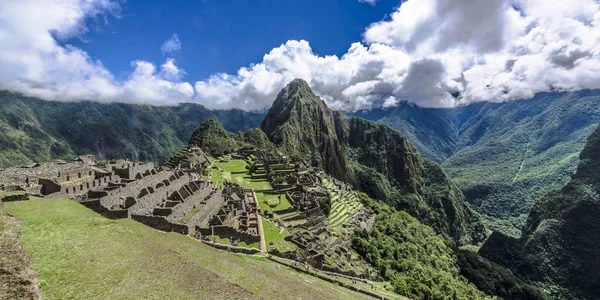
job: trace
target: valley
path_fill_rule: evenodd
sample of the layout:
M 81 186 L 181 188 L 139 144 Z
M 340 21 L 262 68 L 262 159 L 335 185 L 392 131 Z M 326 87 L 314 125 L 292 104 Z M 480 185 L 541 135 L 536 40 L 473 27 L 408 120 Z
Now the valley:
M 405 135 L 424 156 L 439 163 L 462 191 L 474 210 L 481 214 L 489 231 L 497 230 L 515 237 L 519 236 L 530 208 L 535 200 L 547 193 L 564 185 L 577 166 L 579 153 L 585 144 L 587 138 L 600 122 L 600 93 L 597 89 L 568 93 L 554 92 L 537 94 L 533 99 L 496 103 L 478 103 L 450 109 L 421 108 L 407 103 L 402 103 L 393 109 L 358 112 L 354 115 L 385 124 Z

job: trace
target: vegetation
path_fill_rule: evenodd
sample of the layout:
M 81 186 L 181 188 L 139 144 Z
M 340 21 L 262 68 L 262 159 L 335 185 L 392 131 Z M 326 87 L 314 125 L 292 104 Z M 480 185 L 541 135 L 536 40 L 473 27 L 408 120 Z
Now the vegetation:
M 499 264 L 507 266 L 521 277 L 542 285 L 554 299 L 595 299 L 600 292 L 600 275 L 597 271 L 600 267 L 600 253 L 597 248 L 600 243 L 600 225 L 597 220 L 600 212 L 600 133 L 600 126 L 589 138 L 580 155 L 577 170 L 565 186 L 542 197 L 535 202 L 526 221 L 520 241 L 500 234 L 492 235 L 479 252 L 485 257 Z
M 452 109 L 435 109 L 423 108 L 404 103 L 393 109 L 358 113 L 357 115 L 385 124 L 402 133 L 423 155 L 440 163 L 463 192 L 470 203 L 486 220 L 488 228 L 518 237 L 530 208 L 534 200 L 551 191 L 562 187 L 576 168 L 578 156 L 586 140 L 600 121 L 600 90 L 587 90 L 571 93 L 541 93 L 528 100 L 499 103 L 479 103 Z
M 98 157 L 107 159 L 126 158 L 134 160 L 164 163 L 169 157 L 187 144 L 194 130 L 201 122 L 210 118 L 217 118 L 228 132 L 236 132 L 258 126 L 265 114 L 232 110 L 222 111 L 210 111 L 198 104 L 182 104 L 178 106 L 162 106 L 136 105 L 116 103 L 106 104 L 94 102 L 54 102 L 25 97 L 12 93 L 0 91 L 0 138 L 0 168 L 49 161 L 55 159 L 71 159 L 77 154 L 94 154 Z
M 383 277 L 390 281 L 396 293 L 407 296 L 413 299 L 484 299 L 488 297 L 476 288 L 460 275 L 456 257 L 448 241 L 443 237 L 436 234 L 430 227 L 423 225 L 417 220 L 404 212 L 395 210 L 386 205 L 372 200 L 364 194 L 360 194 L 360 198 L 368 209 L 376 215 L 375 223 L 371 231 L 361 230 L 356 230 L 353 239 L 353 248 L 378 270 Z
M 269 221 L 263 218 L 262 223 L 263 221 L 263 228 L 266 242 L 269 247 L 277 248 L 279 253 L 283 253 L 295 250 L 298 248 L 295 244 L 287 241 L 283 239 L 291 234 L 286 230 L 282 230 Z
M 44 298 L 55 299 L 69 298 L 94 299 L 186 298 L 191 299 L 203 298 L 218 299 L 261 298 L 278 299 L 297 294 L 316 299 L 349 298 L 363 300 L 364 296 L 310 276 L 297 273 L 288 268 L 277 269 L 273 262 L 243 257 L 212 248 L 190 238 L 176 233 L 162 233 L 130 219 L 109 220 L 71 200 L 61 199 L 34 199 L 27 201 L 6 203 L 6 209 L 24 222 L 21 241 L 25 250 L 31 255 L 33 266 L 39 277 Z
M 458 257 L 458 264 L 460 267 L 460 273 L 471 282 L 480 290 L 490 295 L 498 296 L 504 299 L 527 300 L 548 299 L 543 293 L 535 287 L 528 284 L 516 276 L 509 270 L 485 259 L 473 252 L 465 250 L 462 250 L 457 253 Z
M 216 119 L 212 118 L 201 123 L 193 133 L 189 143 L 190 146 L 195 146 L 199 147 L 208 154 L 214 157 L 219 157 L 233 152 L 240 146 L 232 139 L 231 139 L 226 131 Z
M 265 150 L 268 151 L 274 150 L 274 146 L 269 140 L 265 133 L 261 129 L 257 128 L 253 128 L 244 132 L 237 132 L 233 139 L 239 142 L 245 147 Z

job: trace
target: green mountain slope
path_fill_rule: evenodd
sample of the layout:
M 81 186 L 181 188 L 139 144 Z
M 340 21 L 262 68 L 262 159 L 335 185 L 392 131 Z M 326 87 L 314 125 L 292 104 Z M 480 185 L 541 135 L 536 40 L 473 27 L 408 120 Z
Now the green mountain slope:
M 297 79 L 289 83 L 278 95 L 275 101 L 265 117 L 260 128 L 266 133 L 268 138 L 284 152 L 292 156 L 301 157 L 314 165 L 322 167 L 330 174 L 343 181 L 348 181 L 348 172 L 345 159 L 342 153 L 342 148 L 336 136 L 334 121 L 334 114 L 320 98 L 316 96 L 305 81 Z
M 212 156 L 216 157 L 233 152 L 237 148 L 237 144 L 235 142 L 228 134 L 218 121 L 214 118 L 210 118 L 199 125 L 192 134 L 189 144 L 191 146 L 200 147 L 203 151 Z
M 576 167 L 578 154 L 585 143 L 586 138 L 600 121 L 600 91 L 581 91 L 573 93 L 540 93 L 530 100 L 514 101 L 502 103 L 479 103 L 453 109 L 429 109 L 403 104 L 385 114 L 374 112 L 377 121 L 398 130 L 409 139 L 422 154 L 439 162 L 463 192 L 474 208 L 485 216 L 491 228 L 518 236 L 526 214 L 535 198 L 564 185 Z M 363 112 L 357 115 L 370 117 Z
M 529 280 L 546 284 L 557 299 L 596 299 L 600 293 L 600 253 L 598 249 L 600 242 L 600 172 L 600 126 L 589 138 L 585 147 L 580 155 L 580 161 L 570 181 L 562 188 L 549 193 L 535 202 L 529 215 L 520 240 L 512 238 L 496 233 L 484 244 L 480 251 L 483 256 L 509 267 L 513 270 Z
M 193 104 L 184 104 L 172 107 L 160 107 L 145 105 L 135 105 L 115 103 L 107 104 L 92 102 L 54 102 L 25 97 L 7 92 L 0 92 L 0 159 L 0 167 L 4 167 L 27 164 L 61 158 L 71 158 L 77 154 L 93 153 L 100 158 L 128 158 L 134 160 L 164 162 L 174 153 L 186 145 L 196 127 L 203 121 L 210 118 L 218 118 L 228 131 L 235 132 L 258 126 L 264 114 L 256 113 L 243 113 L 239 111 L 210 111 L 199 105 Z
M 331 111 L 310 89 L 304 80 L 293 80 L 277 97 L 260 127 L 281 151 L 290 155 L 300 156 L 318 166 L 322 166 L 326 172 L 341 180 L 351 183 L 359 189 L 400 209 L 405 210 L 426 224 L 462 243 L 477 242 L 484 238 L 484 230 L 477 216 L 472 213 L 462 194 L 437 164 L 423 159 L 407 139 L 386 126 L 354 117 L 347 117 L 340 113 Z

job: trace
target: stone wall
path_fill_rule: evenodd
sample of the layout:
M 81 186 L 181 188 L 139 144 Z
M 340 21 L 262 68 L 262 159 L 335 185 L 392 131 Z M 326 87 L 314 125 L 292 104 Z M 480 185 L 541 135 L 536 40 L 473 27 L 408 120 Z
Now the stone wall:
M 101 190 L 105 187 L 107 187 L 111 184 L 120 182 L 120 177 L 116 175 L 110 175 L 95 179 L 92 177 L 82 180 L 73 182 L 65 182 L 58 185 L 59 190 L 55 191 L 57 182 L 52 180 L 40 179 L 40 183 L 42 183 L 43 187 L 41 191 L 43 195 L 51 195 L 55 198 L 73 198 L 80 195 L 89 194 L 89 191 L 96 190 Z
M 260 241 L 260 236 L 256 235 L 251 235 L 245 232 L 239 231 L 231 227 L 227 226 L 215 226 L 211 228 L 201 228 L 198 226 L 196 226 L 196 232 L 198 232 L 205 236 L 212 235 L 213 229 L 214 227 L 214 234 L 222 238 L 232 238 L 236 240 L 242 241 L 248 244 Z
M 197 213 L 191 218 L 189 224 L 197 224 L 201 227 L 207 227 L 211 216 L 212 216 L 218 212 L 222 204 L 224 199 L 222 192 L 223 191 L 217 190 L 215 194 L 210 198 L 207 201 L 204 207 Z
M 160 171 L 155 174 L 148 175 L 139 180 L 130 183 L 123 187 L 109 191 L 108 192 L 108 196 L 102 198 L 102 205 L 108 208 L 115 209 L 124 206 L 124 200 L 128 197 L 133 197 L 135 200 L 146 196 L 141 195 L 144 189 L 150 194 L 154 193 L 154 190 L 164 186 L 170 186 L 176 184 L 169 190 L 178 189 L 188 181 L 188 176 L 184 174 L 183 178 L 176 173 L 165 171 Z M 140 204 L 133 207 L 133 212 L 144 208 L 144 205 Z M 166 198 L 167 194 L 164 191 L 162 195 Z M 147 188 L 149 187 L 153 189 L 150 192 Z M 178 179 L 182 179 L 179 182 Z
M 113 168 L 114 173 L 125 179 L 140 179 L 143 177 L 151 175 L 151 174 L 154 169 L 154 163 L 126 162 L 122 163 L 118 163 Z
M 25 201 L 30 199 L 30 195 L 27 193 L 23 193 L 21 194 L 17 194 L 7 195 L 1 198 L 0 202 L 4 202 L 21 201 Z
M 227 245 L 211 242 L 212 241 L 201 240 L 201 242 L 213 247 L 230 252 L 247 254 L 251 255 L 260 253 L 260 249 L 241 247 L 237 246 Z
M 206 202 L 215 192 L 212 187 L 208 187 L 203 189 L 196 192 L 187 198 L 181 203 L 174 207 L 171 214 L 168 218 L 169 220 L 174 222 L 178 222 L 188 213 L 198 205 L 202 203 L 206 203 Z
M 128 210 L 124 209 L 110 210 L 105 207 L 101 205 L 100 199 L 93 199 L 89 200 L 80 201 L 79 203 L 89 208 L 107 218 L 112 219 L 121 219 L 129 217 Z
M 177 224 L 169 222 L 168 220 L 163 217 L 159 216 L 135 215 L 131 215 L 131 218 L 137 221 L 146 225 L 162 231 L 169 232 L 176 232 L 181 234 L 188 235 L 190 231 L 189 227 L 186 225 Z

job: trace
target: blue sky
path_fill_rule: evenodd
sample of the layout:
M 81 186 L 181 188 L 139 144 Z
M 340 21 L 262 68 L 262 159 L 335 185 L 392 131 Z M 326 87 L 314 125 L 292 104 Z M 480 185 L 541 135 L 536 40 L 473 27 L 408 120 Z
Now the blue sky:
M 304 0 L 300 1 L 250 0 L 155 1 L 126 0 L 1 0 L 0 5 L 0 90 L 7 90 L 47 100 L 146 103 L 157 105 L 175 105 L 182 102 L 198 103 L 210 108 L 266 109 L 270 106 L 281 88 L 295 78 L 305 79 L 316 93 L 332 108 L 349 111 L 394 106 L 404 100 L 423 107 L 451 107 L 484 101 L 504 101 L 532 98 L 536 93 L 553 90 L 571 91 L 600 88 L 600 0 L 374 0 Z
M 352 43 L 363 40 L 361 36 L 367 26 L 388 16 L 400 2 L 396 0 L 381 0 L 375 5 L 349 0 L 307 0 L 303 1 L 281 0 L 241 0 L 231 1 L 209 0 L 200 1 L 178 0 L 129 0 L 122 7 L 121 18 L 109 17 L 106 25 L 103 18 L 87 20 L 91 32 L 80 38 L 74 37 L 61 43 L 71 44 L 86 51 L 93 57 L 99 60 L 118 77 L 127 77 L 131 70 L 131 61 L 143 60 L 161 64 L 165 58 L 160 49 L 161 45 L 175 33 L 182 44 L 181 50 L 167 56 L 174 57 L 179 67 L 184 69 L 188 80 L 203 80 L 216 72 L 235 73 L 240 67 L 260 62 L 265 54 L 289 40 L 309 40 L 315 55 L 343 55 Z

